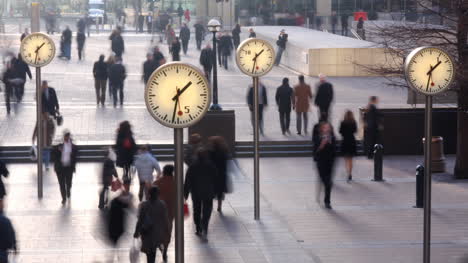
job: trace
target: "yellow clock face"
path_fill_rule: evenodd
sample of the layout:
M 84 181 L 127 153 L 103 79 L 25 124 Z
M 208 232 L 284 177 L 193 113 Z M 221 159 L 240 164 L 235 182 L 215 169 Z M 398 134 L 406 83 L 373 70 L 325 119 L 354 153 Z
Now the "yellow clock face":
M 20 52 L 23 59 L 26 63 L 34 67 L 42 67 L 50 63 L 53 59 L 55 55 L 55 45 L 52 39 L 46 35 L 41 33 L 33 33 L 24 38 L 21 43 Z
M 274 48 L 266 41 L 261 39 L 253 38 L 249 38 L 241 43 L 238 48 L 237 51 L 236 61 L 239 68 L 242 72 L 250 76 L 256 77 L 265 75 L 271 70 L 274 64 L 274 60 L 275 54 Z
M 188 127 L 196 123 L 204 116 L 210 105 L 211 99 L 211 94 L 209 84 L 203 73 L 197 67 L 184 63 L 174 62 L 163 65 L 153 72 L 148 82 L 145 91 L 145 100 L 147 108 L 153 118 L 165 126 L 172 128 L 183 128 Z
M 451 56 L 442 49 L 431 47 L 422 47 L 414 50 L 407 56 L 405 63 L 405 69 L 406 79 L 410 87 L 419 92 L 428 95 L 434 95 L 442 92 L 450 88 L 455 76 L 454 72 L 455 66 Z

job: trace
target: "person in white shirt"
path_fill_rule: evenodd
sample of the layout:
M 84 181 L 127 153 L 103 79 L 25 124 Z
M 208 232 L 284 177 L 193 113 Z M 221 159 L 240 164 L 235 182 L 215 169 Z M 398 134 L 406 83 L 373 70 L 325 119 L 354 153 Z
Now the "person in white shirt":
M 151 154 L 147 145 L 144 145 L 140 148 L 139 153 L 135 158 L 134 163 L 134 167 L 135 165 L 137 171 L 140 184 L 139 192 L 138 196 L 140 201 L 144 200 L 143 199 L 143 195 L 148 198 L 147 191 L 151 186 L 154 180 L 153 171 L 156 170 L 157 174 L 157 179 L 161 174 L 161 169 L 159 164 L 156 158 Z
M 71 191 L 73 175 L 76 169 L 77 151 L 77 147 L 73 143 L 71 137 L 71 133 L 67 130 L 64 131 L 63 143 L 60 144 L 54 147 L 53 151 L 54 163 L 54 167 L 57 177 L 59 183 L 62 200 L 62 204 L 65 204 L 66 200 L 71 197 Z

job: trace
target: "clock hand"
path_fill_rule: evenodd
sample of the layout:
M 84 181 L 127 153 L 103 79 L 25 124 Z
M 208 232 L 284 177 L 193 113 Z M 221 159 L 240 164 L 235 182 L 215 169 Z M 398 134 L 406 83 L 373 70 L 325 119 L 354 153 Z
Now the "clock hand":
M 35 63 L 36 65 L 38 57 L 38 53 L 36 50 L 35 60 L 34 64 Z
M 430 81 L 432 77 L 432 74 L 429 74 L 428 81 L 427 82 L 426 91 L 429 91 L 429 87 Z
M 261 54 L 265 51 L 264 50 L 263 48 L 257 55 L 257 52 L 252 60 L 255 61 L 256 61 L 256 60 L 260 54 Z
M 256 66 L 256 62 L 257 62 L 255 58 L 254 61 L 252 69 L 252 73 L 254 73 L 255 67 Z
M 37 48 L 35 52 L 37 53 L 45 44 L 45 42 L 43 43 L 39 46 Z
M 441 61 L 437 61 L 439 62 L 433 67 L 431 65 L 431 69 L 427 72 L 427 75 L 433 74 L 432 73 L 436 67 L 437 68 L 441 63 Z
M 178 91 L 176 95 L 172 98 L 173 101 L 177 100 L 180 95 L 184 92 L 191 86 L 192 82 L 191 81 L 185 85 L 183 89 L 182 87 L 182 90 Z
M 175 119 L 177 108 L 179 101 L 180 100 L 176 99 L 175 102 L 173 113 L 172 120 L 173 124 L 175 121 Z

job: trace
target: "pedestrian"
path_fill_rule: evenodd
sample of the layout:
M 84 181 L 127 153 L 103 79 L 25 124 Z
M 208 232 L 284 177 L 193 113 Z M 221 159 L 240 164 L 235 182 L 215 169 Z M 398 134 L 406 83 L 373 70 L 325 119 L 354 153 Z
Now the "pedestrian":
M 4 214 L 4 207 L 3 200 L 0 199 L 0 262 L 4 263 L 8 263 L 8 255 L 11 250 L 14 254 L 18 254 L 16 236 L 14 228 L 11 222 Z
M 186 55 L 187 54 L 188 46 L 190 38 L 190 30 L 187 25 L 188 24 L 184 23 L 180 30 L 179 37 L 182 42 L 182 44 L 184 55 Z
M 2 177 L 8 178 L 7 177 L 9 176 L 9 172 L 4 162 L 0 160 L 0 203 L 2 199 L 3 200 L 7 193 L 6 194 L 6 190 L 3 180 L 2 182 Z
M 302 127 L 302 119 L 304 123 L 304 133 L 307 134 L 308 132 L 308 114 L 310 106 L 310 101 L 312 98 L 312 94 L 311 87 L 305 83 L 303 74 L 298 77 L 299 83 L 294 88 L 294 107 L 296 111 L 297 120 L 296 121 L 297 131 L 298 135 L 301 135 Z
M 26 81 L 26 76 L 28 76 L 30 80 L 32 79 L 32 75 L 30 69 L 28 65 L 23 59 L 20 53 L 19 52 L 17 59 L 14 59 L 13 67 L 16 73 L 17 78 L 19 78 L 19 80 L 16 87 L 16 95 L 18 102 L 21 102 L 24 95 L 24 89 Z
M 107 78 L 109 78 L 109 72 L 110 68 L 114 63 L 115 65 L 115 60 L 116 60 L 114 55 L 112 53 L 110 56 L 109 54 L 107 61 L 106 59 L 107 69 Z M 110 83 L 110 81 L 108 81 L 108 92 L 109 98 L 110 100 L 113 96 L 112 87 Z
M 294 93 L 292 88 L 290 87 L 288 78 L 283 78 L 281 86 L 277 88 L 275 97 L 278 108 L 279 113 L 280 125 L 283 136 L 287 133 L 290 134 L 289 128 L 290 126 L 290 116 L 292 104 L 294 100 Z
M 151 75 L 157 67 L 157 65 L 155 61 L 154 62 L 154 57 L 152 53 L 147 53 L 146 58 L 147 56 L 147 60 L 143 63 L 143 70 L 142 79 L 146 87 L 146 85 Z
M 152 32 L 153 24 L 153 15 L 150 11 L 146 17 L 147 30 L 148 34 L 152 34 L 153 30 Z
M 328 82 L 325 75 L 321 73 L 319 75 L 319 81 L 320 81 L 317 86 L 316 94 L 314 103 L 319 109 L 319 116 L 323 116 L 327 121 L 329 118 L 329 111 L 332 100 L 333 101 L 334 97 L 334 93 L 332 84 Z
M 84 32 L 77 32 L 77 44 L 78 54 L 79 60 L 82 60 L 83 56 L 83 51 L 86 39 L 86 36 Z
M 116 140 L 115 149 L 117 155 L 116 166 L 123 168 L 123 176 L 124 180 L 127 179 L 131 180 L 130 173 L 130 168 L 133 163 L 135 154 L 137 149 L 130 123 L 126 121 L 121 122 L 117 131 L 117 136 Z
M 145 16 L 141 13 L 139 13 L 138 16 L 138 32 L 143 33 L 143 29 L 145 21 Z
M 190 10 L 187 8 L 184 13 L 184 17 L 186 22 L 189 23 L 191 19 L 191 17 Z
M 240 24 L 236 24 L 235 28 L 232 31 L 232 36 L 234 47 L 237 51 L 237 49 L 240 43 L 240 37 L 241 29 Z
M 380 141 L 380 137 L 381 121 L 382 115 L 379 109 L 377 108 L 379 101 L 378 97 L 374 96 L 371 96 L 367 107 L 364 119 L 365 127 L 364 132 L 365 130 L 365 142 L 367 155 L 368 159 L 372 159 L 374 154 L 374 146 Z
M 98 208 L 102 210 L 103 208 L 107 206 L 108 200 L 108 195 L 109 187 L 111 186 L 113 179 L 114 178 L 118 179 L 118 175 L 115 166 L 115 154 L 112 149 L 112 148 L 107 149 L 107 154 L 105 159 L 103 163 L 102 177 L 101 180 L 102 185 L 102 189 L 99 196 L 99 203 Z
M 286 34 L 284 29 L 282 29 L 279 34 L 278 39 L 276 42 L 276 43 L 278 47 L 276 55 L 274 64 L 277 66 L 280 64 L 282 55 L 286 48 L 286 44 L 288 40 L 288 34 Z
M 2 80 L 5 86 L 5 93 L 4 93 L 7 112 L 8 116 L 10 114 L 11 110 L 10 101 L 15 88 L 14 80 L 16 77 L 17 73 L 14 69 L 14 64 L 10 61 L 8 62 L 7 63 L 6 68 L 3 73 Z
M 94 63 L 93 70 L 93 74 L 95 82 L 96 101 L 97 105 L 98 107 L 100 103 L 103 108 L 105 106 L 106 90 L 108 74 L 108 64 L 104 61 L 105 57 L 104 55 L 100 55 L 99 60 Z
M 158 187 L 160 191 L 160 199 L 166 204 L 169 225 L 168 233 L 169 235 L 164 245 L 163 252 L 163 261 L 167 263 L 167 251 L 171 240 L 171 236 L 173 225 L 175 213 L 176 202 L 175 198 L 176 194 L 176 185 L 173 174 L 174 172 L 174 165 L 165 165 L 163 169 L 162 177 L 158 178 L 153 184 Z
M 42 115 L 43 126 L 42 124 L 43 132 L 44 137 L 43 135 L 42 146 L 43 150 L 42 153 L 43 158 L 43 162 L 47 172 L 49 169 L 49 167 L 51 155 L 51 149 L 56 129 L 53 117 L 48 114 L 43 112 Z M 33 132 L 32 141 L 32 145 L 36 145 L 37 133 L 37 122 Z
M 348 15 L 344 13 L 341 16 L 341 22 L 342 32 L 342 36 L 348 36 Z
M 86 22 L 87 24 L 86 17 L 87 16 L 80 18 L 77 22 L 76 28 L 77 26 L 77 32 L 80 33 L 85 33 L 86 27 Z
M 179 5 L 177 9 L 177 13 L 179 18 L 179 25 L 182 25 L 182 18 L 184 15 L 184 10 L 179 2 Z
M 115 56 L 121 58 L 125 50 L 125 46 L 124 41 L 121 35 L 121 31 L 119 26 L 117 29 L 113 30 L 113 31 L 109 38 L 111 41 L 111 50 L 114 52 Z
M 218 202 L 217 212 L 222 213 L 222 203 L 228 190 L 227 185 L 227 162 L 229 158 L 229 149 L 225 139 L 221 136 L 213 136 L 208 138 L 208 147 L 210 158 L 212 162 L 216 166 L 217 174 L 215 181 L 215 197 Z
M 59 57 L 69 60 L 71 59 L 71 50 L 72 36 L 72 32 L 69 27 L 70 26 L 66 26 L 65 30 L 62 32 L 61 41 L 62 53 Z
M 263 112 L 264 108 L 268 105 L 267 94 L 265 86 L 260 82 L 259 81 L 258 92 L 258 100 L 259 106 L 258 104 L 259 112 L 259 124 L 260 132 L 263 136 L 264 131 Z M 253 129 L 254 129 L 254 95 L 253 85 L 251 83 L 249 86 L 249 90 L 247 96 L 247 103 L 249 107 L 249 109 L 251 113 L 251 121 Z
M 148 263 L 155 263 L 157 250 L 161 246 L 167 243 L 168 238 L 170 237 L 169 228 L 168 211 L 165 203 L 159 199 L 160 192 L 157 186 L 152 186 L 149 192 L 150 199 L 142 203 L 139 208 L 138 217 L 133 238 L 137 238 L 141 237 L 142 242 L 141 251 L 146 254 Z M 165 262 L 167 259 L 167 253 L 165 258 L 163 258 Z
M 198 149 L 196 161 L 188 168 L 186 175 L 184 187 L 184 196 L 187 201 L 189 194 L 191 194 L 193 207 L 193 217 L 196 228 L 196 235 L 207 241 L 208 228 L 213 206 L 213 199 L 216 195 L 215 189 L 215 185 L 217 174 L 216 166 L 211 162 L 208 151 L 202 147 Z
M 156 69 L 160 66 L 166 63 L 166 60 L 164 56 L 157 45 L 153 49 L 153 60 L 155 64 Z
M 225 69 L 228 70 L 228 63 L 233 47 L 232 37 L 230 36 L 228 32 L 224 32 L 220 39 L 220 43 L 221 53 L 220 52 L 222 63 L 222 67 L 223 65 Z
M 344 116 L 344 118 L 340 125 L 339 131 L 342 137 L 341 152 L 344 157 L 345 161 L 345 165 L 349 183 L 352 179 L 353 159 L 357 152 L 356 147 L 356 143 L 355 134 L 357 131 L 357 125 L 352 111 L 347 110 Z
M 210 44 L 208 42 L 207 45 L 202 50 L 200 54 L 200 58 L 199 61 L 202 66 L 203 67 L 206 78 L 207 78 L 209 82 L 211 78 L 211 72 L 213 67 L 214 53 L 212 48 Z
M 187 166 L 189 166 L 193 164 L 196 160 L 197 156 L 197 152 L 199 148 L 203 146 L 201 134 L 195 133 L 191 135 L 190 134 L 189 140 L 184 152 L 184 161 Z
M 215 40 L 217 44 L 217 55 L 218 63 L 219 67 L 223 67 L 222 61 L 222 57 L 223 43 L 221 42 L 222 32 L 218 32 L 217 34 L 216 32 L 216 40 Z
M 327 122 L 323 122 L 319 124 L 319 134 L 315 137 L 313 142 L 314 148 L 314 158 L 320 178 L 325 189 L 325 196 L 324 201 L 326 209 L 332 209 L 331 204 L 332 176 L 335 158 L 335 147 L 336 143 L 334 135 L 332 126 Z
M 170 52 L 172 55 L 172 60 L 175 61 L 180 61 L 180 55 L 181 45 L 178 37 L 177 37 L 173 40 L 172 44 L 170 48 Z
M 152 184 L 154 180 L 153 171 L 157 171 L 157 177 L 161 176 L 161 169 L 159 163 L 155 157 L 150 153 L 148 145 L 144 145 L 140 147 L 139 154 L 135 156 L 134 165 L 137 171 L 140 185 L 138 197 L 140 202 L 142 201 L 144 196 L 148 201 L 148 194 L 147 196 L 148 191 Z
M 331 20 L 332 32 L 334 34 L 336 34 L 336 26 L 338 23 L 338 17 L 336 11 L 333 11 L 331 16 Z
M 256 33 L 255 33 L 253 28 L 249 28 L 249 38 L 256 38 Z
M 117 105 L 117 101 L 119 96 L 120 98 L 120 106 L 122 106 L 123 105 L 124 95 L 123 91 L 124 87 L 124 82 L 127 76 L 126 74 L 126 70 L 122 63 L 122 61 L 120 57 L 116 57 L 115 59 L 115 63 L 110 66 L 108 74 L 109 82 L 111 86 L 113 101 L 114 109 Z
M 174 42 L 175 38 L 176 40 L 176 35 L 174 30 L 170 24 L 167 25 L 166 34 L 166 39 L 169 50 L 170 53 L 171 51 L 171 47 Z
M 359 35 L 362 40 L 366 40 L 364 25 L 364 21 L 363 17 L 360 17 L 357 24 L 356 29 L 357 34 Z
M 62 204 L 65 204 L 67 198 L 70 199 L 71 195 L 72 182 L 73 176 L 76 170 L 77 154 L 78 151 L 76 145 L 72 141 L 70 132 L 65 129 L 62 143 L 58 145 L 53 148 L 54 169 L 56 173 L 60 188 L 62 199 Z
M 201 49 L 201 45 L 204 38 L 205 30 L 204 26 L 201 23 L 201 21 L 196 21 L 198 22 L 194 25 L 195 31 L 196 43 L 198 51 L 199 50 Z
M 59 109 L 59 104 L 55 89 L 51 87 L 49 87 L 48 82 L 44 80 L 41 85 L 42 91 L 42 98 L 43 112 L 45 112 L 50 116 L 56 118 L 59 114 L 60 116 Z
M 21 41 L 29 35 L 29 29 L 27 28 L 26 27 L 20 38 Z

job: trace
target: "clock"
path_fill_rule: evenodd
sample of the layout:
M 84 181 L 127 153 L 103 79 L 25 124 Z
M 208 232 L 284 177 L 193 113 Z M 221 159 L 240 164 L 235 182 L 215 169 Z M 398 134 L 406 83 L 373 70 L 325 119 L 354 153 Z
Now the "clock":
M 163 65 L 153 72 L 147 83 L 145 91 L 145 100 L 147 108 L 154 119 L 163 125 L 172 128 L 185 128 L 190 126 L 201 120 L 209 108 L 211 101 L 211 93 L 208 81 L 203 73 L 196 67 L 189 64 L 178 62 L 171 62 Z
M 46 35 L 42 33 L 32 33 L 23 39 L 21 43 L 20 49 L 20 53 L 24 61 L 28 64 L 34 67 L 41 67 L 45 66 L 50 63 L 53 59 L 56 51 L 54 42 L 51 38 Z
M 420 93 L 427 95 L 434 95 L 447 90 L 451 85 L 455 77 L 454 71 L 455 69 L 455 65 L 450 55 L 442 49 L 433 47 L 420 47 L 413 50 L 408 56 L 405 61 L 405 73 L 407 82 L 411 88 Z
M 273 68 L 275 55 L 275 51 L 272 45 L 268 42 L 264 40 L 256 38 L 249 38 L 240 44 L 237 50 L 236 61 L 239 68 L 242 72 L 248 75 L 253 77 L 257 77 L 262 76 L 266 74 Z

